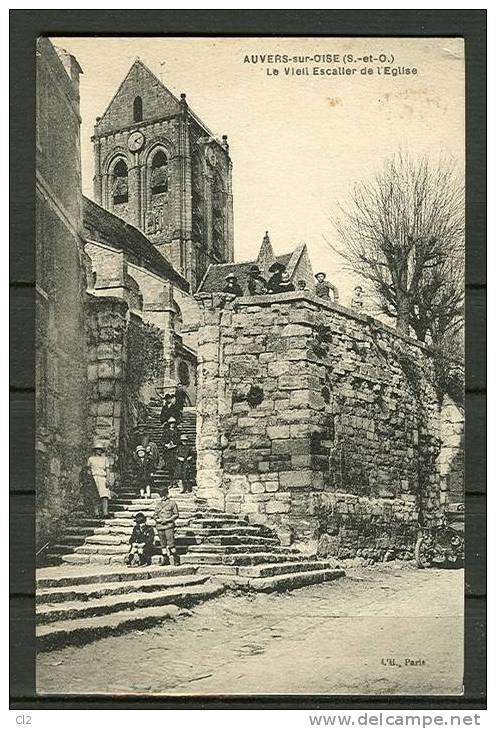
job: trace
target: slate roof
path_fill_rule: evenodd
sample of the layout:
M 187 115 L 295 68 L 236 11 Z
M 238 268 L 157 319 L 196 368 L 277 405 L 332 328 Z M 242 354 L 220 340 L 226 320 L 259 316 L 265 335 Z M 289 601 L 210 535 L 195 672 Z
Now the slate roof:
M 129 262 L 141 267 L 171 282 L 185 292 L 189 292 L 189 284 L 157 250 L 144 234 L 136 228 L 91 200 L 83 196 L 83 226 L 86 237 L 120 251 L 124 251 L 127 255 Z
M 237 263 L 215 264 L 210 265 L 198 290 L 199 292 L 208 293 L 221 292 L 225 285 L 225 277 L 232 272 L 237 278 L 238 282 L 243 289 L 246 286 L 249 268 L 257 263 L 257 260 Z M 286 254 L 275 256 L 275 260 L 287 267 L 288 266 L 294 253 L 286 253 Z

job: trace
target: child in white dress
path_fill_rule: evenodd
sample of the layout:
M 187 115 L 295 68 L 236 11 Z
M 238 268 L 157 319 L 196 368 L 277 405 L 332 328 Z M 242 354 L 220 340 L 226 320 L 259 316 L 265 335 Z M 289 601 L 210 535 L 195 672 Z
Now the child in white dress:
M 108 459 L 105 454 L 104 448 L 101 443 L 95 443 L 93 450 L 93 454 L 88 459 L 88 466 L 97 488 L 100 500 L 102 514 L 103 518 L 108 516 L 108 504 L 110 496 L 109 479 L 109 472 L 110 464 Z

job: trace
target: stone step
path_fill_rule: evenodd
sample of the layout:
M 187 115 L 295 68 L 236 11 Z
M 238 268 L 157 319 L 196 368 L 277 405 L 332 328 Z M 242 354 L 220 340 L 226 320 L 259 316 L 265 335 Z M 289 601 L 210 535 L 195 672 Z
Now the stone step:
M 139 592 L 131 592 L 124 595 L 111 595 L 88 601 L 70 601 L 53 605 L 39 605 L 36 615 L 37 624 L 40 625 L 67 620 L 85 619 L 123 610 L 173 604 L 186 607 L 214 596 L 222 592 L 223 586 L 213 583 L 208 583 L 197 586 L 181 586 L 148 593 Z
M 274 539 L 276 538 L 271 530 L 260 526 L 254 526 L 244 525 L 240 526 L 234 525 L 201 527 L 193 522 L 187 526 L 177 530 L 177 532 L 186 535 L 194 534 L 196 536 L 206 536 L 210 537 L 217 536 L 235 536 L 239 537 L 246 536 Z
M 240 547 L 240 551 L 246 552 L 255 547 L 260 551 L 268 548 L 272 549 L 281 547 L 276 540 L 260 537 L 212 536 L 199 536 L 195 534 L 182 534 L 180 530 L 176 530 L 176 545 L 190 550 L 199 547 L 199 551 L 208 551 L 217 552 L 225 547 Z M 89 537 L 82 543 L 75 545 L 62 545 L 54 554 L 63 555 L 67 553 L 74 554 L 93 554 L 110 555 L 125 554 L 129 549 L 129 535 L 124 533 L 106 534 Z M 159 545 L 157 536 L 154 544 Z
M 61 543 L 66 545 L 73 546 L 77 546 L 83 543 L 87 538 L 91 538 L 93 530 L 89 531 L 88 535 L 83 535 L 70 533 L 69 534 L 67 530 L 63 535 L 63 540 Z
M 148 607 L 131 610 L 124 610 L 102 616 L 50 623 L 36 627 L 36 643 L 38 652 L 45 652 L 58 649 L 67 646 L 80 646 L 108 636 L 120 635 L 133 630 L 150 628 L 166 620 L 173 620 L 179 618 L 181 613 L 181 608 L 175 605 Z
M 82 516 L 74 520 L 74 525 L 82 527 L 97 527 L 103 524 L 105 520 L 101 517 L 95 518 L 91 518 L 86 516 Z
M 130 502 L 129 501 L 125 502 L 123 501 L 115 505 L 115 509 L 121 511 L 131 512 L 134 514 L 141 511 L 146 512 L 153 512 L 157 506 L 158 500 L 150 501 L 144 499 L 142 500 L 137 500 Z M 181 507 L 186 506 L 175 499 L 178 506 L 179 511 L 185 511 Z M 194 513 L 194 504 L 187 504 L 187 508 Z
M 96 533 L 102 527 L 96 526 L 93 527 L 89 526 L 82 526 L 76 525 L 78 526 L 70 526 L 65 529 L 65 535 L 69 536 L 80 536 L 84 538 L 86 536 L 91 535 L 95 532 Z
M 134 527 L 134 519 L 126 520 L 122 519 L 123 524 L 113 524 L 103 527 L 98 527 L 91 531 L 90 535 L 102 535 L 106 534 L 115 535 L 125 535 L 129 539 Z M 177 528 L 182 527 L 188 527 L 190 520 L 178 518 L 175 523 Z M 151 518 L 149 518 L 146 523 L 151 526 L 155 526 L 155 521 Z
M 240 517 L 235 515 L 221 513 L 223 512 L 208 511 L 204 509 L 191 507 L 184 508 L 178 505 L 179 509 L 180 517 L 184 519 L 205 520 L 211 521 L 212 523 L 221 522 L 238 523 L 242 526 L 245 526 L 249 523 L 247 517 Z M 123 509 L 126 513 L 126 517 L 115 517 L 116 519 L 129 518 L 133 518 L 135 511 L 128 509 Z M 102 526 L 111 522 L 112 520 L 106 519 L 107 520 L 102 520 L 95 526 Z M 140 511 L 150 511 L 150 509 L 145 509 L 141 508 Z
M 106 522 L 106 524 L 100 527 L 95 528 L 97 529 L 110 529 L 114 527 L 119 527 L 132 528 L 134 523 L 134 519 L 132 515 L 126 515 L 126 516 L 115 518 Z M 181 525 L 185 525 L 190 523 L 191 517 L 181 514 L 179 518 L 176 522 L 176 524 Z M 148 524 L 153 525 L 155 523 L 152 517 L 150 516 L 147 521 Z M 97 533 L 103 533 L 102 531 Z
M 211 565 L 240 566 L 279 562 L 286 562 L 293 561 L 302 562 L 306 560 L 299 553 L 283 552 L 276 552 L 272 551 L 268 552 L 252 553 L 225 554 L 221 552 L 192 552 L 188 550 L 181 558 L 181 564 L 202 565 L 209 564 Z
M 270 549 L 274 546 L 280 546 L 279 541 L 274 538 L 251 536 L 238 536 L 234 535 L 230 536 L 211 536 L 187 535 L 177 534 L 176 542 L 183 544 L 198 544 L 226 546 L 236 546 L 244 545 L 248 546 L 259 545 L 263 545 Z
M 136 514 L 140 510 L 136 510 L 136 512 L 128 510 L 120 510 L 113 513 L 113 518 L 121 519 L 128 518 L 132 523 L 135 512 Z M 152 509 L 142 509 L 141 511 L 147 516 L 147 518 L 152 516 L 155 510 Z
M 210 545 L 205 543 L 188 545 L 188 553 L 205 552 L 224 554 L 228 554 L 267 553 L 267 544 L 257 545 L 249 545 L 245 544 L 233 546 L 219 545 Z M 274 545 L 276 546 L 271 546 L 271 552 L 287 554 L 301 554 L 296 548 Z
M 50 547 L 48 554 L 53 555 L 60 555 L 65 553 L 70 552 L 77 548 L 78 545 L 61 543 L 59 544 L 55 544 Z M 82 543 L 80 543 L 79 546 L 82 546 Z
M 193 529 L 189 526 L 177 528 L 175 534 L 178 542 L 195 544 L 206 543 L 223 545 L 250 544 L 279 544 L 277 538 L 260 535 L 257 531 L 250 531 L 243 529 L 236 530 L 220 529 Z M 129 533 L 124 532 L 124 527 L 119 527 L 120 531 L 99 533 L 91 534 L 83 540 L 67 537 L 64 541 L 68 546 L 77 547 L 92 545 L 110 546 L 124 544 L 129 545 Z
M 287 574 L 299 572 L 305 572 L 330 569 L 333 568 L 333 563 L 323 560 L 318 560 L 314 561 L 310 560 L 306 561 L 299 560 L 297 561 L 290 561 L 249 566 L 242 566 L 238 568 L 238 575 L 242 577 L 255 578 L 260 578 L 271 577 L 277 575 Z
M 291 590 L 306 586 L 340 578 L 345 574 L 344 570 L 336 569 L 322 569 L 311 571 L 302 571 L 289 574 L 279 575 L 268 577 L 256 578 L 248 579 L 247 583 L 241 582 L 240 586 L 246 589 L 262 592 L 285 591 Z M 233 578 L 235 583 L 237 578 Z M 243 580 L 242 577 L 237 579 Z
M 196 571 L 194 567 L 188 566 L 155 566 L 151 565 L 137 568 L 91 569 L 78 570 L 70 568 L 43 568 L 38 570 L 36 583 L 37 589 L 58 588 L 66 586 L 98 584 L 106 582 L 152 579 L 162 577 L 182 575 L 194 575 Z
M 137 489 L 131 496 L 124 497 L 120 493 L 117 498 L 112 500 L 112 506 L 116 508 L 123 505 L 150 506 L 155 506 L 160 497 L 159 493 L 153 492 L 150 497 L 142 497 Z M 208 506 L 202 501 L 196 498 L 189 493 L 175 493 L 173 489 L 170 489 L 170 495 L 180 507 L 194 509 L 202 508 L 208 510 Z
M 109 565 L 113 564 L 118 565 L 123 565 L 123 554 L 107 554 L 97 553 L 93 554 L 81 553 L 68 553 L 61 555 L 62 564 L 79 565 Z
M 297 562 L 302 563 L 311 560 L 313 556 L 307 556 L 300 553 L 268 551 L 264 553 L 250 553 L 231 555 L 224 555 L 222 559 L 222 564 L 227 565 L 246 566 L 280 562 Z M 182 559 L 183 563 L 187 564 L 186 555 Z
M 194 529 L 198 528 L 200 529 L 219 528 L 217 527 L 238 528 L 243 529 L 248 528 L 251 530 L 256 529 L 260 531 L 260 527 L 250 526 L 246 519 L 235 518 L 223 517 L 216 515 L 212 517 L 202 518 L 194 517 L 188 520 L 190 528 Z M 273 533 L 271 529 L 266 531 Z
M 83 545 L 79 546 L 74 549 L 72 554 L 87 555 L 91 554 L 112 555 L 125 555 L 129 550 L 129 545 L 127 541 L 121 544 L 93 544 L 87 543 Z
M 96 535 L 90 536 L 86 538 L 86 544 L 116 545 L 118 545 L 126 542 L 125 537 L 117 535 L 109 535 L 103 534 L 101 535 Z
M 75 585 L 37 590 L 36 601 L 38 605 L 47 604 L 51 605 L 63 602 L 85 601 L 96 600 L 108 595 L 117 595 L 129 593 L 153 593 L 170 588 L 198 585 L 204 584 L 208 579 L 208 575 L 187 574 L 179 575 L 151 578 L 93 584 Z M 127 568 L 132 572 L 135 568 Z

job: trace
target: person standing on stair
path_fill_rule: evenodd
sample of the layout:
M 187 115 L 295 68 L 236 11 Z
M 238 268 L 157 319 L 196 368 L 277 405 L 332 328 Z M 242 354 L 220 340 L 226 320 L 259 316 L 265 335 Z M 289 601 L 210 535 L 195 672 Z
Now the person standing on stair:
M 157 470 L 159 464 L 160 458 L 160 454 L 158 446 L 153 440 L 151 440 L 149 435 L 144 435 L 142 439 L 141 445 L 144 447 L 146 452 L 151 460 L 152 468 L 152 472 Z
M 188 443 L 188 436 L 183 432 L 180 436 L 180 442 L 177 448 L 176 454 L 175 475 L 175 481 L 178 485 L 181 493 L 190 493 L 192 490 L 192 477 L 193 453 L 191 448 Z
M 174 481 L 177 448 L 180 442 L 180 432 L 177 423 L 176 418 L 170 417 L 163 432 L 163 447 L 164 467 L 168 474 L 170 479 L 170 484 L 173 485 Z
M 152 475 L 153 465 L 151 455 L 148 453 L 143 445 L 138 445 L 134 455 L 136 477 L 141 498 L 150 498 L 151 496 Z
M 153 551 L 154 541 L 155 536 L 153 527 L 146 524 L 146 517 L 142 512 L 138 512 L 134 518 L 135 524 L 129 541 L 130 545 L 130 550 L 126 559 L 127 566 L 139 566 L 151 564 L 151 559 Z
M 163 398 L 163 403 L 160 415 L 160 421 L 162 425 L 166 424 L 169 420 L 172 417 L 178 420 L 178 408 L 177 403 L 174 397 L 171 393 L 166 393 Z
M 176 388 L 174 398 L 174 402 L 176 409 L 177 415 L 175 416 L 178 422 L 181 422 L 183 418 L 183 411 L 185 406 L 191 406 L 191 401 L 187 392 L 185 388 L 182 384 L 178 384 Z
M 108 504 L 111 493 L 109 488 L 110 478 L 110 464 L 105 452 L 104 445 L 100 442 L 95 442 L 92 455 L 88 459 L 88 466 L 97 488 L 100 500 L 101 514 L 104 518 L 108 516 Z
M 155 522 L 161 545 L 163 563 L 178 565 L 179 561 L 177 555 L 175 543 L 175 523 L 179 515 L 178 505 L 174 500 L 169 497 L 168 489 L 164 487 L 161 492 L 161 497 L 155 508 L 154 515 Z

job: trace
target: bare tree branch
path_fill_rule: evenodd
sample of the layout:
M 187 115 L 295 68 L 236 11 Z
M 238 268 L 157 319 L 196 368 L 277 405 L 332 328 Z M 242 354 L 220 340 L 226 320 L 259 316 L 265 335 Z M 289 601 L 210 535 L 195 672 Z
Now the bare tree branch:
M 428 333 L 436 341 L 463 316 L 464 193 L 464 188 L 454 163 L 443 156 L 436 165 L 425 157 L 417 160 L 400 151 L 385 162 L 383 170 L 371 179 L 356 184 L 347 203 L 339 205 L 339 215 L 333 223 L 339 237 L 339 247 L 325 240 L 346 262 L 346 267 L 371 282 L 381 311 L 396 318 L 398 330 L 408 333 L 412 327 L 418 338 L 424 340 Z

